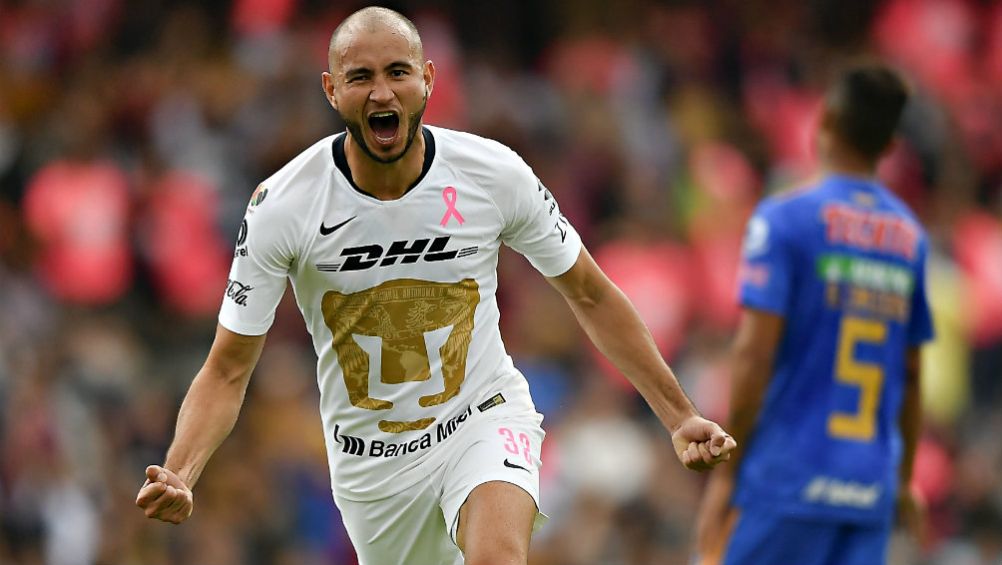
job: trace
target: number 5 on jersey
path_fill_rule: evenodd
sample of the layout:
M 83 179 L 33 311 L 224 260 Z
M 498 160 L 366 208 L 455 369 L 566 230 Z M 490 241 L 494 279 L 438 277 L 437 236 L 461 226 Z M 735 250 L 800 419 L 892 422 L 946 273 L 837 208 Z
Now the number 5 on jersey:
M 886 339 L 887 327 L 885 323 L 879 321 L 846 316 L 841 324 L 835 371 L 835 379 L 839 383 L 860 388 L 856 413 L 833 412 L 828 419 L 828 433 L 833 437 L 857 441 L 872 441 L 876 430 L 876 417 L 885 378 L 883 367 L 877 364 L 859 361 L 855 356 L 856 345 L 863 343 L 878 345 L 883 344 Z

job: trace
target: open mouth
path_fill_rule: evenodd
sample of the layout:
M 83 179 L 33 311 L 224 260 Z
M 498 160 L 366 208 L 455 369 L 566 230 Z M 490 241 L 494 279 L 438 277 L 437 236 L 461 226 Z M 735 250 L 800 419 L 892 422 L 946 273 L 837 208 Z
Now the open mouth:
M 381 143 L 390 143 L 396 138 L 399 127 L 399 116 L 394 112 L 386 111 L 388 112 L 378 112 L 371 114 L 368 118 L 369 125 L 375 136 L 377 141 Z

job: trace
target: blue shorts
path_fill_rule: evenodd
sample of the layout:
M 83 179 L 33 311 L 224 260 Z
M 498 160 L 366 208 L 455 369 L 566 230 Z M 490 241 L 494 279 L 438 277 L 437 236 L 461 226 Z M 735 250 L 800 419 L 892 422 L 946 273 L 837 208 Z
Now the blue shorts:
M 723 558 L 723 565 L 879 565 L 885 563 L 888 544 L 892 529 L 889 525 L 864 525 L 792 518 L 770 513 L 741 510 Z

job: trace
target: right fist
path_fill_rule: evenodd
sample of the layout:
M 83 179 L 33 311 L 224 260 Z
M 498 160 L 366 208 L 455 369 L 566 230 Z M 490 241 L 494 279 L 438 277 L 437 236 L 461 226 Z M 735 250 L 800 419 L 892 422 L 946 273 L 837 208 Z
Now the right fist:
M 175 524 L 179 524 L 190 516 L 193 510 L 193 496 L 191 491 L 175 473 L 163 467 L 156 465 L 151 465 L 146 468 L 147 479 L 137 495 L 136 505 L 144 510 L 147 517 Z

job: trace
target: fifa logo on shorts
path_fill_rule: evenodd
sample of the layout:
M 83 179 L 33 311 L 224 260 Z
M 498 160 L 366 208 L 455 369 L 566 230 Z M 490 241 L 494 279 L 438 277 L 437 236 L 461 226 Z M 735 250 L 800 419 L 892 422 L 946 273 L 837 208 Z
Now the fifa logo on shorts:
M 475 255 L 479 250 L 478 246 L 473 246 L 459 249 L 445 250 L 452 236 L 441 236 L 433 239 L 427 238 L 393 241 L 387 250 L 380 244 L 370 244 L 342 249 L 339 255 L 345 259 L 340 263 L 316 263 L 317 270 L 324 272 L 341 272 L 366 270 L 377 266 L 384 267 L 395 265 L 398 261 L 402 264 L 412 264 L 422 260 L 428 262 L 440 262 Z

